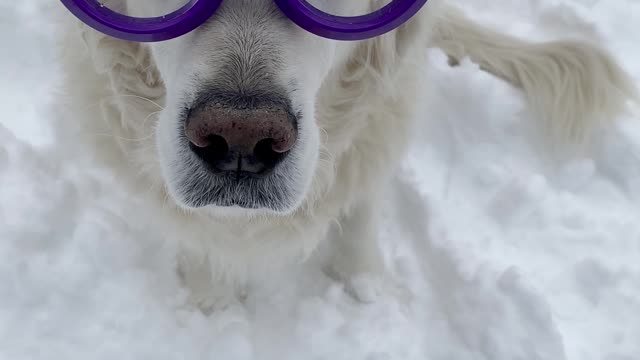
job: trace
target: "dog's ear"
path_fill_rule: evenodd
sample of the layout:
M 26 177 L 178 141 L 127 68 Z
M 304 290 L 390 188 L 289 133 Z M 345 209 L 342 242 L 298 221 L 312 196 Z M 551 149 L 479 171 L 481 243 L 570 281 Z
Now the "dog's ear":
M 93 62 L 96 71 L 100 74 L 108 74 L 115 66 L 123 66 L 129 68 L 135 67 L 137 63 L 140 63 L 144 54 L 144 48 L 141 44 L 123 41 L 106 35 L 96 31 L 87 25 L 79 21 L 75 21 L 80 35 Z M 124 0 L 105 0 L 101 2 L 110 9 L 120 12 L 125 12 L 126 4 Z
M 105 91 L 100 99 L 100 109 L 103 114 L 102 119 L 106 120 L 110 130 L 120 138 L 143 138 L 151 133 L 154 121 L 145 121 L 150 118 L 151 114 L 156 113 L 164 107 L 166 96 L 166 89 L 154 61 L 149 45 L 117 39 L 99 32 L 82 23 L 78 23 L 81 40 L 84 44 L 89 63 L 98 75 L 107 79 Z M 119 147 L 128 152 L 134 147 L 143 143 L 117 140 Z
M 394 42 L 396 53 L 399 57 L 403 57 L 411 50 L 417 49 L 419 51 L 425 49 L 432 31 L 433 24 L 433 20 L 439 6 L 440 2 L 435 0 L 431 0 L 415 15 L 393 33 Z
M 432 0 L 427 3 L 418 13 L 405 23 L 395 30 L 374 38 L 367 40 L 357 49 L 352 59 L 360 63 L 364 63 L 366 67 L 382 75 L 386 74 L 390 71 L 397 71 L 400 63 L 415 55 L 416 51 L 426 53 L 425 49 L 431 34 L 432 17 L 440 1 Z M 371 0 L 371 5 L 372 9 L 377 9 L 389 2 L 387 0 Z
M 80 24 L 80 33 L 95 71 L 99 74 L 108 77 L 111 96 L 102 100 L 103 111 L 118 111 L 121 130 L 136 131 L 140 133 L 147 133 L 149 129 L 145 129 L 153 122 L 145 122 L 149 115 L 165 105 L 166 89 L 153 59 L 149 46 L 146 44 L 126 41 L 108 36 L 93 29 L 84 24 Z M 110 118 L 117 118 L 113 114 Z
M 128 78 L 134 77 L 136 79 L 142 80 L 144 84 L 153 87 L 157 86 L 161 81 L 159 73 L 152 59 L 148 45 L 140 43 L 126 41 L 108 36 L 93 29 L 84 24 L 80 24 L 80 33 L 84 43 L 91 58 L 96 71 L 100 74 L 105 74 Z

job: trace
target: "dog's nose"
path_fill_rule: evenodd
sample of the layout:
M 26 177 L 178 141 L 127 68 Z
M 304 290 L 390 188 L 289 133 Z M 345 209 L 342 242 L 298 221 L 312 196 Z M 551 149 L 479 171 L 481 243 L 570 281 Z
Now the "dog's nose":
M 214 104 L 201 106 L 191 111 L 185 123 L 185 132 L 193 151 L 215 171 L 257 174 L 262 174 L 274 168 L 285 157 L 295 144 L 297 137 L 297 124 L 294 118 L 286 108 L 279 106 L 268 106 L 246 109 L 237 109 Z

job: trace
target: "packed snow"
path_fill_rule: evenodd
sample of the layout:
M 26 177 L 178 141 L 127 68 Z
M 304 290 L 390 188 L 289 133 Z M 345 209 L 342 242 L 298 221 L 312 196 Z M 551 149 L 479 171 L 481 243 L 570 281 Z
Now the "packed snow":
M 410 298 L 389 296 L 374 304 L 357 304 L 312 263 L 252 290 L 244 307 L 236 307 L 208 316 L 179 307 L 186 295 L 173 270 L 177 239 L 169 238 L 147 213 L 143 194 L 130 195 L 108 171 L 79 152 L 62 154 L 50 119 L 57 115 L 53 94 L 60 80 L 54 60 L 55 32 L 46 15 L 57 0 L 0 0 L 0 307 L 0 360 L 72 359 L 346 359 L 456 359 L 640 360 L 640 115 L 623 115 L 600 133 L 598 145 L 585 157 L 558 162 L 536 136 L 536 123 L 518 91 L 467 62 L 450 69 L 439 50 L 428 50 L 430 74 L 425 81 L 432 93 L 419 114 L 424 125 L 401 174 L 403 186 L 389 199 L 387 222 L 382 227 L 383 246 L 395 280 L 413 294 Z M 640 85 L 640 2 L 633 0 L 457 0 L 480 21 L 528 38 L 584 37 L 608 47 Z

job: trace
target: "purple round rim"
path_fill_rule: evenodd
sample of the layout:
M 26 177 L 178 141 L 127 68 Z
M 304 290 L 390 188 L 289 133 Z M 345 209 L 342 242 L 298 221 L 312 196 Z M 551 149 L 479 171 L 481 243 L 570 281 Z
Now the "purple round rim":
M 97 0 L 60 0 L 65 7 L 80 20 L 97 30 L 111 36 L 125 40 L 140 42 L 152 42 L 168 40 L 185 34 L 195 29 L 209 19 L 215 12 L 223 0 L 191 0 L 181 8 L 169 14 L 158 17 L 143 18 L 127 16 L 116 12 L 102 5 Z
M 328 14 L 318 9 L 304 0 L 274 0 L 284 14 L 297 25 L 310 32 L 323 37 L 338 40 L 361 40 L 378 36 L 395 29 L 410 19 L 426 4 L 427 0 L 395 0 L 378 10 L 365 15 L 345 17 Z
M 61 0 L 64 6 L 80 20 L 97 30 L 111 36 L 129 41 L 144 42 L 154 42 L 172 39 L 188 33 L 204 23 L 214 14 L 223 0 L 191 0 L 181 8 L 165 16 L 145 18 L 127 16 L 116 12 L 104 6 L 97 0 Z M 273 0 L 282 12 L 294 23 L 307 31 L 319 36 L 336 40 L 361 40 L 378 36 L 395 29 L 410 19 L 423 7 L 427 0 L 394 0 L 382 8 L 369 14 L 349 17 L 326 14 L 304 0 Z

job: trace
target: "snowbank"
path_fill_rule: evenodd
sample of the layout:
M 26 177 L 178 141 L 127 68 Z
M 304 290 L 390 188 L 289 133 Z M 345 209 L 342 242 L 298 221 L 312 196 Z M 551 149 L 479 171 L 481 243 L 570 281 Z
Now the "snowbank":
M 25 2 L 0 1 L 1 82 L 0 153 L 0 359 L 346 359 L 527 359 L 624 360 L 640 359 L 640 127 L 636 118 L 622 118 L 614 128 L 602 134 L 602 146 L 589 157 L 554 166 L 535 138 L 534 122 L 517 92 L 468 63 L 451 70 L 437 50 L 430 53 L 430 66 L 435 67 L 428 82 L 434 91 L 423 112 L 425 127 L 405 167 L 403 188 L 398 191 L 384 228 L 385 251 L 397 279 L 416 295 L 404 303 L 394 299 L 371 305 L 355 304 L 340 288 L 311 266 L 265 285 L 250 295 L 246 306 L 207 317 L 178 309 L 184 295 L 172 270 L 176 245 L 144 213 L 144 196 L 129 196 L 108 173 L 79 154 L 74 158 L 56 156 L 54 138 L 48 124 L 52 90 L 56 84 L 51 28 L 46 21 L 46 7 L 56 5 L 43 0 Z M 639 35 L 640 3 L 633 0 L 600 1 L 538 0 L 465 1 L 478 18 L 522 35 L 538 38 L 582 34 L 605 43 L 636 78 L 640 79 Z M 419 263 L 427 270 L 426 280 L 417 275 Z

